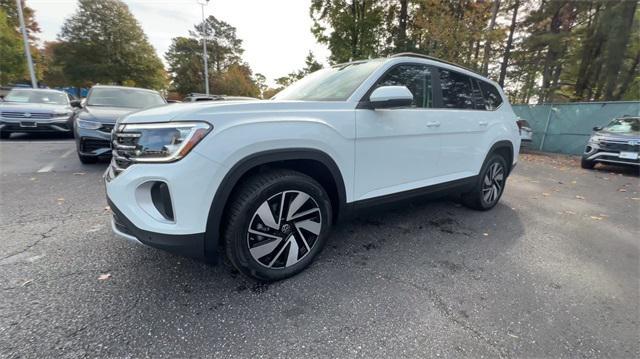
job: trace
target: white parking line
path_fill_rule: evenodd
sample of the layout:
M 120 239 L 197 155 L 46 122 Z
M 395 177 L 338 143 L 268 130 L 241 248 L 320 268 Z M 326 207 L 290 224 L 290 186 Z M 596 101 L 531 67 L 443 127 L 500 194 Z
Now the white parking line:
M 49 164 L 43 167 L 36 172 L 39 173 L 43 173 L 50 172 L 53 168 L 55 165 L 57 161 L 54 161 Z M 62 159 L 67 157 L 76 150 L 73 148 L 62 154 L 62 156 L 58 159 Z

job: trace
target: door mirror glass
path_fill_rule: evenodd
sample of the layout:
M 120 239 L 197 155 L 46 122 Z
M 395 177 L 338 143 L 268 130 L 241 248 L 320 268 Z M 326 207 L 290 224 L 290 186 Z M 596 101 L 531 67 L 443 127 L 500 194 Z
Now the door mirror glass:
M 382 86 L 374 90 L 370 95 L 369 100 L 371 107 L 375 109 L 384 108 L 393 108 L 410 106 L 413 102 L 413 95 L 406 86 Z
M 70 100 L 70 105 L 73 107 L 79 108 L 82 107 L 82 104 L 80 100 L 72 100 L 71 102 Z
M 602 130 L 602 127 L 596 127 L 598 126 L 594 127 L 593 126 L 593 131 L 598 131 Z

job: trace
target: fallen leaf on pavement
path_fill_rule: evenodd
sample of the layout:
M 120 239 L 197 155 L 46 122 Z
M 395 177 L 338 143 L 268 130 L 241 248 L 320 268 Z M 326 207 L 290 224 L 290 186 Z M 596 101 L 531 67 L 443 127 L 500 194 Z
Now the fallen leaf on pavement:
M 101 274 L 98 278 L 98 280 L 106 280 L 110 278 L 111 276 L 110 272 L 105 274 Z
M 623 188 L 618 189 L 619 192 L 626 192 L 627 190 Z
M 585 198 L 584 197 L 580 195 L 578 195 L 574 196 L 578 199 L 584 200 Z
M 483 233 L 483 236 L 487 236 L 490 234 L 486 233 Z
M 548 193 L 542 193 L 542 195 L 546 197 L 546 196 L 550 196 L 550 194 Z
M 28 285 L 34 281 L 31 279 L 26 281 L 20 286 L 24 287 Z
M 29 179 L 32 181 L 35 181 L 36 179 L 37 178 L 33 177 Z
M 57 201 L 65 201 L 65 199 L 63 198 L 58 198 Z
M 633 200 L 640 200 L 640 198 L 634 197 L 630 198 Z
M 110 206 L 107 206 L 103 209 L 106 211 L 110 211 L 110 209 L 111 211 Z
M 73 174 L 73 175 L 80 176 L 86 175 L 86 173 L 84 172 L 76 172 L 74 173 Z
M 603 219 L 602 217 L 594 216 L 590 216 L 591 219 L 597 220 L 601 220 Z

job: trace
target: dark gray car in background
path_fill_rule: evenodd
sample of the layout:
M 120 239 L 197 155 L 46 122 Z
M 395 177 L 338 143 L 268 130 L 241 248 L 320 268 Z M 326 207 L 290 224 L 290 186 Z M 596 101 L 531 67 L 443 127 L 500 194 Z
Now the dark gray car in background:
M 594 167 L 597 162 L 634 166 L 640 169 L 640 117 L 624 117 L 614 119 L 604 127 L 594 127 L 594 132 L 589 139 L 584 151 L 581 163 L 582 168 L 590 169 Z
M 78 157 L 82 163 L 94 163 L 101 157 L 107 158 L 111 156 L 111 132 L 118 118 L 127 114 L 143 109 L 167 104 L 165 99 L 156 91 L 147 89 L 118 86 L 105 86 L 99 85 L 91 88 L 81 110 L 75 115 L 74 128 Z
M 71 96 L 62 91 L 48 89 L 14 88 L 9 91 L 0 104 L 0 138 L 7 139 L 13 133 L 54 132 L 71 134 L 74 109 L 72 105 L 78 106 L 79 102 L 73 101 Z

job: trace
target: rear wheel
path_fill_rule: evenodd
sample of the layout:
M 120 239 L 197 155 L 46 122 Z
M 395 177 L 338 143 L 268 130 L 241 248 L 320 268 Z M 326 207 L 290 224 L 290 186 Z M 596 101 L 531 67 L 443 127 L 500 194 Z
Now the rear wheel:
M 593 169 L 595 165 L 595 161 L 591 161 L 583 157 L 581 160 L 581 167 L 584 169 Z
M 9 139 L 11 135 L 11 132 L 4 131 L 0 131 L 0 139 Z
M 283 279 L 296 274 L 306 268 L 320 252 L 326 242 L 332 223 L 331 203 L 328 196 L 322 186 L 310 177 L 298 172 L 287 170 L 277 170 L 256 175 L 243 183 L 231 200 L 224 233 L 227 257 L 234 267 L 244 274 L 259 280 L 271 281 Z
M 488 159 L 483 166 L 479 176 L 479 180 L 474 189 L 462 196 L 463 203 L 470 208 L 480 210 L 488 210 L 492 208 L 497 204 L 503 193 L 507 177 L 507 165 L 504 157 L 494 152 Z
M 88 156 L 78 153 L 78 156 L 81 163 L 86 164 L 94 164 L 97 162 L 98 158 L 95 156 Z

